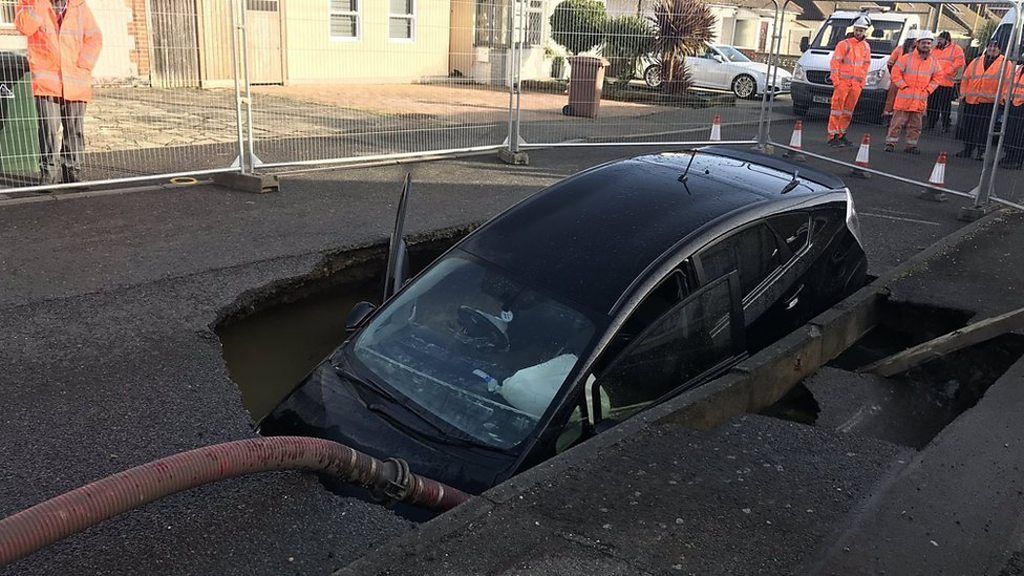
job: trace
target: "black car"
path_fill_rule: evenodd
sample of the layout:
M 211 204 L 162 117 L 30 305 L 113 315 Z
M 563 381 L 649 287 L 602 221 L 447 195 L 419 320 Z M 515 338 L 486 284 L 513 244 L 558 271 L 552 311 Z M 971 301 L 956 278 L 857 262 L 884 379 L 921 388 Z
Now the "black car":
M 645 155 L 600 166 L 561 181 L 502 213 L 455 245 L 408 284 L 402 282 L 404 194 L 389 267 L 388 293 L 400 288 L 380 309 L 358 304 L 349 319 L 354 335 L 319 365 L 260 424 L 264 435 L 310 435 L 335 440 L 379 458 L 400 457 L 417 473 L 476 494 L 650 406 L 713 379 L 746 356 L 801 325 L 863 284 L 867 268 L 852 200 L 841 179 L 751 152 L 716 147 L 682 152 Z

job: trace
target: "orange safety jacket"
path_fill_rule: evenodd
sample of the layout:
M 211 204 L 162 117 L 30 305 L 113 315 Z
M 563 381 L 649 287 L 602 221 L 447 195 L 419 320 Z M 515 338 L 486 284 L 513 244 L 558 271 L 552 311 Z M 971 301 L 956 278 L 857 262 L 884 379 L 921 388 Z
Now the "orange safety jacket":
M 1012 86 L 1012 105 L 1016 107 L 1019 106 L 1024 105 L 1024 66 L 1019 66 L 1017 70 Z M 1002 99 L 1002 103 L 1006 103 L 1006 95 L 1008 91 L 1004 89 L 1004 94 Z
M 984 66 L 984 54 L 975 59 L 965 70 L 960 89 L 961 95 L 967 104 L 984 104 L 996 102 L 998 90 L 999 74 L 1004 58 L 1000 54 L 986 70 Z M 1012 80 L 1013 66 L 1008 66 L 1004 87 Z
M 895 48 L 891 53 L 887 63 L 888 68 L 890 71 L 893 67 L 904 54 L 903 47 L 904 46 L 900 45 Z
M 840 82 L 848 82 L 863 85 L 866 81 L 870 66 L 870 48 L 867 40 L 860 41 L 852 37 L 838 43 L 830 63 L 831 77 L 834 85 Z
M 60 97 L 70 101 L 90 102 L 92 93 L 92 73 L 102 48 L 102 35 L 93 15 L 84 0 L 68 0 L 62 23 L 58 26 L 57 17 L 50 0 L 18 0 L 15 19 L 16 28 L 28 38 L 28 58 L 32 80 L 32 89 L 35 96 Z
M 942 74 L 942 65 L 933 57 L 923 58 L 919 52 L 915 51 L 902 57 L 892 69 L 892 82 L 898 89 L 893 106 L 893 110 L 915 113 L 923 113 L 927 108 L 928 97 L 938 86 L 938 79 Z
M 966 63 L 963 49 L 959 46 L 950 42 L 944 49 L 932 48 L 932 57 L 937 59 L 942 65 L 943 73 L 939 81 L 939 86 L 952 87 L 956 78 L 963 70 Z

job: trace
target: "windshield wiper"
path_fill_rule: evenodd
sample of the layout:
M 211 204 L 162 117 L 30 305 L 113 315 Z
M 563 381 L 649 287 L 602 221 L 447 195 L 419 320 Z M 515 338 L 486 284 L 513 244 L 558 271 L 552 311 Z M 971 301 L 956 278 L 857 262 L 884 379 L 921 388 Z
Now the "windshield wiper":
M 351 369 L 347 366 L 347 362 L 343 358 L 344 365 L 340 365 L 332 363 L 332 367 L 343 377 L 357 384 L 394 403 L 405 406 L 403 400 L 398 398 L 392 391 L 373 381 L 359 376 Z
M 375 403 L 367 404 L 367 409 L 382 416 L 406 429 L 411 430 L 420 435 L 430 439 L 444 444 L 456 446 L 482 448 L 493 451 L 508 453 L 504 449 L 489 445 L 473 438 L 455 429 L 449 429 L 439 425 L 410 407 L 402 405 L 406 412 L 413 414 L 422 422 L 428 425 L 435 433 L 428 433 L 418 428 L 411 426 L 388 409 L 386 405 Z

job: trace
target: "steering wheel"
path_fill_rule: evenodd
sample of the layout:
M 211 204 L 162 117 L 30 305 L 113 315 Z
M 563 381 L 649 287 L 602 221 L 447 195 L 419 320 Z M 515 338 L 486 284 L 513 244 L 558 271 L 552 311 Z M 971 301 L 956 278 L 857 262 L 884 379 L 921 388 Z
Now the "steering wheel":
M 460 305 L 457 312 L 459 325 L 464 336 L 464 341 L 482 350 L 501 351 L 507 350 L 510 345 L 508 337 L 495 323 L 479 310 L 464 305 Z

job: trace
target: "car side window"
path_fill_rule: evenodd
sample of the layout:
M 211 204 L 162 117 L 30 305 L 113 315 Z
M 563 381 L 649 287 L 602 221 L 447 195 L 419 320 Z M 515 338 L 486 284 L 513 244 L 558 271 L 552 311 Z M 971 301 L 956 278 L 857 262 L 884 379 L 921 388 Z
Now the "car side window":
M 764 224 L 757 224 L 720 241 L 698 253 L 698 258 L 704 273 L 705 283 L 709 283 L 735 270 L 739 271 L 739 281 L 742 294 L 747 295 L 782 264 L 777 241 L 773 232 Z
M 809 214 L 801 212 L 795 212 L 776 216 L 768 218 L 768 223 L 771 227 L 785 243 L 792 254 L 796 254 L 802 250 L 806 245 L 810 236 L 810 218 Z
M 731 287 L 737 276 L 731 275 L 707 286 L 674 307 L 657 320 L 634 341 L 596 381 L 601 391 L 603 404 L 607 401 L 607 408 L 601 410 L 605 419 L 622 420 L 714 368 L 733 358 L 742 347 L 742 313 L 740 309 L 738 289 Z

